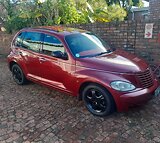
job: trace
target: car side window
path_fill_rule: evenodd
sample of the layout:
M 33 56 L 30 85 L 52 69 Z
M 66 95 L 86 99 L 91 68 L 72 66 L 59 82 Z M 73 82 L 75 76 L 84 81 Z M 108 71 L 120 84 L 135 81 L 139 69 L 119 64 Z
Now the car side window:
M 51 57 L 52 52 L 59 51 L 61 51 L 63 54 L 65 51 L 65 49 L 61 41 L 55 37 L 50 35 L 45 35 L 44 38 L 43 46 L 43 50 L 42 50 L 44 54 L 50 55 Z
M 21 34 L 20 32 L 16 38 L 15 37 L 14 44 L 15 46 L 20 47 L 22 46 L 22 42 L 25 34 L 25 32 L 21 32 Z
M 25 36 L 22 43 L 22 47 L 36 52 L 39 52 L 41 47 L 42 41 L 42 34 L 37 32 L 26 32 Z

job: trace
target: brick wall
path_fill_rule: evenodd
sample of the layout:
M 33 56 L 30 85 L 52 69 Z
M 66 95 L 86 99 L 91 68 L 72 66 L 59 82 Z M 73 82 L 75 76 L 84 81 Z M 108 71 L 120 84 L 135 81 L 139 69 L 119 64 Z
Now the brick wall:
M 160 19 L 160 0 L 150 0 L 150 11 L 149 9 L 150 13 L 150 19 Z
M 108 43 L 114 47 L 119 48 L 123 48 L 134 53 L 141 57 L 142 57 L 150 62 L 159 63 L 160 63 L 160 20 L 156 21 L 152 21 L 144 22 L 138 21 L 140 22 L 133 21 L 129 21 L 114 23 L 115 22 L 107 23 L 102 23 L 86 24 L 72 25 L 68 25 L 70 26 L 78 28 L 86 29 L 93 32 L 98 34 L 101 38 L 108 42 Z M 154 37 L 150 39 L 146 39 L 144 38 L 145 28 L 146 23 L 154 23 L 153 36 Z M 133 45 L 133 49 L 128 47 L 132 47 L 127 44 Z M 126 46 L 127 45 L 128 48 L 125 48 Z
M 146 23 L 154 23 L 153 35 L 153 39 L 145 39 L 144 36 L 145 26 L 146 22 L 127 21 L 123 22 L 100 23 L 88 24 L 83 24 L 67 25 L 69 26 L 79 28 L 86 29 L 93 32 L 97 34 L 103 39 L 109 43 L 109 45 L 112 45 L 112 47 L 120 48 L 124 48 L 127 44 L 133 45 L 133 48 L 127 48 L 127 50 L 128 50 L 144 58 L 150 62 L 160 63 L 160 20 L 156 20 L 158 21 L 150 21 Z M 6 55 L 9 53 L 10 49 L 9 50 L 11 40 L 13 36 L 14 35 L 5 34 L 1 32 L 0 33 L 0 54 L 4 54 Z
M 14 35 L 7 34 L 1 31 L 0 32 L 0 55 L 7 55 L 10 51 L 10 44 L 12 40 L 13 36 Z

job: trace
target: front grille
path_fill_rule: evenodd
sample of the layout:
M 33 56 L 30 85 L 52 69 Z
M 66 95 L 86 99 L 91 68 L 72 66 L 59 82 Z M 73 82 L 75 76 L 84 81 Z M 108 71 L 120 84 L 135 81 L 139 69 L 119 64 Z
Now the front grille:
M 137 73 L 137 76 L 139 80 L 142 87 L 144 88 L 148 88 L 152 86 L 153 84 L 152 74 L 151 73 L 149 69 L 144 72 Z

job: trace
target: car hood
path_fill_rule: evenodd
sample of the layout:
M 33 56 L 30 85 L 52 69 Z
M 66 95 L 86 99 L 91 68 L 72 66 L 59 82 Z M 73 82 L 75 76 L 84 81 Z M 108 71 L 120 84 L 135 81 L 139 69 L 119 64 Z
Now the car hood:
M 80 58 L 76 60 L 76 66 L 79 66 L 93 69 L 107 71 L 111 72 L 126 73 L 132 73 L 145 71 L 148 67 L 147 63 L 143 60 L 139 58 L 134 55 L 121 50 L 117 50 L 113 52 L 102 56 L 92 57 L 84 58 Z

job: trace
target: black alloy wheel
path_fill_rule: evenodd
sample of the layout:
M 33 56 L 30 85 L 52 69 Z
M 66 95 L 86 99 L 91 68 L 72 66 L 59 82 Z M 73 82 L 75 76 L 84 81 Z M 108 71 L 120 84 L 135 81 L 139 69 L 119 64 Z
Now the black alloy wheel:
M 111 114 L 115 109 L 115 103 L 113 98 L 111 94 L 104 88 L 98 85 L 92 84 L 90 85 L 89 85 L 84 89 L 82 93 L 83 99 L 84 102 L 86 107 L 93 115 L 100 116 L 105 116 Z
M 12 67 L 12 75 L 14 80 L 18 85 L 22 85 L 26 83 L 27 81 L 27 79 L 25 77 L 23 72 L 20 67 L 16 64 L 15 63 Z

